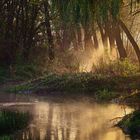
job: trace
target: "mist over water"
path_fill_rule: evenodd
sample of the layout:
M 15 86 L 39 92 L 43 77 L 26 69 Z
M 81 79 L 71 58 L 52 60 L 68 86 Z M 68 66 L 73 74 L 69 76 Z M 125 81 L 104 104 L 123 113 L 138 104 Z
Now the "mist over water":
M 7 107 L 14 110 L 29 112 L 32 116 L 33 118 L 30 122 L 29 126 L 25 130 L 17 132 L 14 136 L 12 136 L 13 139 L 22 140 L 132 140 L 127 136 L 125 136 L 121 129 L 112 126 L 117 122 L 115 121 L 117 120 L 113 118 L 119 118 L 125 115 L 125 113 L 129 113 L 133 110 L 132 109 L 128 107 L 125 108 L 120 105 L 112 104 L 98 104 L 93 102 L 83 101 L 74 101 L 71 103 L 67 101 L 65 102 L 59 102 L 57 103 L 53 101 L 40 101 L 29 104 L 23 103 L 24 102 L 15 103 L 6 104 L 6 108 Z M 4 102 L 3 107 L 5 104 Z
M 40 104 L 35 105 L 34 112 L 34 118 L 33 125 L 34 123 L 38 127 L 38 131 L 40 131 L 40 139 L 42 140 L 46 139 L 57 140 L 68 140 L 66 139 L 73 140 L 125 140 L 125 136 L 119 128 L 110 128 L 113 126 L 113 122 L 111 122 L 112 119 L 117 117 L 121 117 L 125 115 L 123 108 L 120 106 L 112 104 L 108 105 L 103 105 L 84 103 L 76 103 L 71 105 L 66 103 L 64 104 L 42 103 L 38 103 Z M 127 108 L 126 110 L 127 114 L 131 112 L 131 109 Z

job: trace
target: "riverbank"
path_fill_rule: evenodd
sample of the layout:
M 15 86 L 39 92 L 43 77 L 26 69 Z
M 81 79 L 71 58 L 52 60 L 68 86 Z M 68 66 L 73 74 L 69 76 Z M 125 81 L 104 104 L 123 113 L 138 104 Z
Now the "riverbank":
M 117 136 L 119 135 L 121 140 L 126 140 L 125 138 L 125 134 L 122 132 L 120 128 L 111 126 L 115 124 L 114 123 L 113 119 L 119 116 L 121 117 L 124 116 L 124 110 L 121 105 L 109 103 L 103 104 L 102 103 L 90 102 L 86 99 L 82 100 L 81 99 L 77 100 L 76 99 L 72 101 L 68 99 L 63 102 L 60 102 L 50 101 L 50 99 L 47 100 L 38 95 L 37 101 L 32 104 L 28 104 L 25 99 L 29 98 L 28 97 L 27 95 L 24 96 L 20 95 L 25 97 L 24 102 L 25 100 L 25 105 L 21 104 L 21 100 L 16 99 L 16 103 L 10 104 L 3 103 L 4 108 L 11 111 L 24 112 L 28 112 L 31 116 L 31 120 L 26 128 L 11 135 L 7 135 L 8 139 L 9 140 L 16 140 L 14 139 L 20 140 L 24 139 L 23 136 L 26 136 L 26 138 L 31 140 L 38 139 L 36 140 L 46 139 L 50 139 L 46 136 L 55 136 L 59 134 L 60 134 L 60 139 L 63 137 L 65 139 L 69 139 L 69 138 L 73 139 L 82 140 L 86 139 L 89 140 L 96 138 L 99 140 L 105 140 L 110 138 L 110 135 L 112 140 L 116 140 Z M 133 110 L 129 107 L 126 107 L 127 113 L 129 113 Z M 3 140 L 3 136 L 0 135 L 0 139 L 2 139 Z M 19 125 L 21 123 L 19 122 L 15 124 Z M 59 138 L 56 137 L 55 140 L 58 140 Z M 32 96 L 32 100 L 34 98 L 33 94 Z M 42 132 L 44 137 L 42 139 Z M 129 136 L 127 140 L 131 140 L 129 138 Z M 4 137 L 4 140 L 7 139 L 5 137 Z M 8 99 L 8 94 L 7 97 Z
M 135 139 L 139 140 L 140 138 L 140 91 L 137 91 L 137 92 L 130 94 L 124 97 L 123 98 L 124 103 L 129 105 L 133 107 L 136 110 L 130 114 L 129 114 L 125 116 L 124 117 L 118 124 L 117 126 L 119 126 L 124 132 L 124 133 L 129 135 L 133 138 L 132 139 L 136 140 Z
M 124 76 L 117 76 L 105 75 L 90 73 L 79 73 L 71 74 L 69 73 L 67 74 L 60 75 L 56 74 L 49 74 L 43 77 L 20 84 L 12 87 L 8 89 L 8 92 L 23 92 L 27 91 L 34 92 L 34 93 L 39 91 L 52 92 L 58 91 L 61 92 L 87 92 L 89 93 L 98 91 L 103 90 L 113 91 L 120 92 L 130 92 L 136 90 L 140 90 L 140 74 Z
M 89 73 L 76 73 L 74 74 L 65 74 L 61 75 L 55 74 L 49 74 L 43 77 L 20 84 L 9 86 L 5 88 L 5 91 L 8 92 L 19 94 L 32 94 L 41 95 L 49 97 L 57 97 L 62 98 L 73 97 L 71 96 L 76 97 L 76 96 L 80 98 L 80 95 L 84 95 L 89 96 L 93 98 L 98 102 L 114 102 L 124 104 L 126 104 L 137 109 L 139 107 L 140 97 L 140 74 L 121 76 L 117 76 L 105 75 Z M 137 133 L 132 135 L 132 131 L 125 131 L 126 129 L 127 128 L 131 130 L 131 127 L 134 124 L 136 128 L 138 127 L 139 129 L 139 123 L 134 122 L 129 119 L 130 123 L 124 126 L 126 127 L 121 127 L 126 123 L 125 118 L 122 121 L 120 126 L 124 131 L 124 132 L 129 134 L 133 136 L 134 138 Z M 140 121 L 138 117 L 138 122 Z M 129 124 L 131 124 L 133 124 L 131 126 Z M 133 114 L 132 117 L 133 119 Z
M 129 135 L 133 138 L 132 139 L 136 140 L 135 139 L 139 140 L 140 138 L 140 110 L 136 110 L 138 111 L 135 111 L 132 113 L 125 116 L 118 124 L 118 125 L 124 132 L 124 133 Z

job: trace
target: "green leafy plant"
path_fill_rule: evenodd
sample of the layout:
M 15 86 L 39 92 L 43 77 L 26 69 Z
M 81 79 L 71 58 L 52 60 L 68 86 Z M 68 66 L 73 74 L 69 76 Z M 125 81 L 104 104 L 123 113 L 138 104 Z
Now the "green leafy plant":
M 20 112 L 14 111 L 16 112 L 12 111 L 2 110 L 0 112 L 0 135 L 9 134 L 21 129 L 25 128 L 28 124 L 31 117 L 29 114 L 29 113 Z
M 126 116 L 122 119 L 123 120 L 119 122 L 118 125 L 119 126 L 125 130 L 126 132 L 127 133 L 131 135 L 133 137 L 140 137 L 140 110 L 136 110 L 138 111 L 134 111 L 133 113 Z
M 97 91 L 96 96 L 97 100 L 104 101 L 110 100 L 116 97 L 117 97 L 115 93 L 113 92 L 108 91 L 110 90 L 105 89 L 103 90 L 101 90 Z

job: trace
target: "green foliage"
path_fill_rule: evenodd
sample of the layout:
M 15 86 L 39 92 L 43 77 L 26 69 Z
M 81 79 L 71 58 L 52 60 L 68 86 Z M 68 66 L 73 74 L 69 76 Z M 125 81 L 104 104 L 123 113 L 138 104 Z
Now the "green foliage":
M 0 67 L 0 83 L 5 82 L 3 81 L 7 79 L 5 78 L 8 78 L 9 74 L 8 73 L 8 69 L 4 67 Z
M 8 91 L 13 92 L 24 93 L 28 92 L 26 93 L 36 92 L 42 90 L 40 91 L 52 92 L 50 91 L 57 92 L 67 92 L 71 93 L 71 94 L 76 92 L 80 93 L 81 92 L 85 92 L 90 94 L 98 93 L 97 96 L 101 99 L 103 99 L 107 97 L 109 99 L 115 97 L 113 96 L 117 96 L 111 92 L 124 91 L 122 92 L 135 89 L 139 89 L 140 78 L 139 75 L 131 76 L 110 76 L 98 74 L 98 75 L 91 73 L 79 73 L 71 74 L 73 73 L 68 73 L 66 74 L 59 75 L 57 74 L 48 74 L 45 76 L 39 79 L 34 80 L 26 83 L 9 88 Z
M 103 19 L 105 22 L 108 17 L 111 8 L 111 14 L 113 14 L 113 17 L 116 17 L 119 12 L 120 8 L 120 0 L 110 0 L 108 1 L 104 0 L 100 2 L 99 1 L 85 0 L 80 0 L 65 1 L 65 2 L 61 0 L 53 0 L 52 3 L 58 10 L 63 21 L 66 21 L 70 23 L 74 22 L 75 24 L 80 23 L 84 26 L 91 23 L 91 25 L 94 21 L 96 15 L 99 19 Z
M 118 95 L 113 92 L 108 91 L 110 90 L 105 89 L 103 90 L 101 90 L 97 91 L 96 96 L 97 100 L 102 101 L 108 101 L 117 97 L 117 96 Z
M 106 21 L 107 21 L 109 10 L 109 2 L 105 0 L 102 1 L 104 2 L 101 3 L 99 8 L 100 12 L 100 16 L 103 22 Z
M 5 135 L 7 136 L 0 136 L 0 140 L 14 140 L 10 138 L 12 137 Z
M 9 67 L 0 67 L 0 84 L 5 82 L 7 81 L 14 80 L 12 81 L 16 80 L 20 80 L 18 81 L 32 79 L 37 77 L 41 75 L 41 71 L 37 68 L 37 65 L 33 64 L 17 64 L 13 66 L 13 67 L 11 71 Z
M 37 77 L 39 73 L 36 65 L 32 64 L 22 64 L 24 65 L 19 64 L 21 65 L 16 65 L 15 68 L 15 76 L 18 78 L 24 79 L 28 79 Z
M 128 115 L 124 117 L 122 121 L 120 121 L 118 125 L 122 128 L 129 134 L 133 137 L 140 137 L 140 111 L 138 110 L 139 111 L 134 111 L 133 113 Z
M 112 61 L 110 61 L 110 62 L 106 64 L 107 63 L 100 63 L 100 64 L 97 68 L 96 66 L 95 73 L 97 73 L 111 75 L 116 75 L 125 76 L 134 75 L 139 72 L 139 67 L 131 62 L 130 60 L 126 59 L 123 61 L 118 60 Z
M 111 3 L 111 12 L 113 17 L 116 18 L 120 11 L 120 8 L 121 0 L 112 0 Z
M 0 110 L 0 135 L 9 134 L 21 129 L 25 128 L 27 126 L 30 119 L 30 115 L 27 113 L 7 111 L 6 110 L 2 110 L 1 112 Z

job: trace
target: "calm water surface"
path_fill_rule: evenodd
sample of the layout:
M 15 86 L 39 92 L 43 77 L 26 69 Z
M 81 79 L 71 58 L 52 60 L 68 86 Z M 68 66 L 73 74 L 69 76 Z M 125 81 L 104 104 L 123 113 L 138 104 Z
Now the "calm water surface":
M 15 111 L 29 112 L 32 116 L 32 121 L 31 119 L 29 126 L 25 130 L 19 131 L 10 137 L 11 139 L 16 140 L 132 140 L 122 132 L 121 129 L 112 126 L 116 123 L 116 118 L 120 119 L 125 113 L 129 113 L 133 110 L 128 107 L 124 108 L 123 106 L 115 104 L 98 104 L 94 102 L 87 100 L 82 100 L 84 99 L 78 100 L 69 100 L 58 102 L 48 98 L 44 99 L 44 97 L 33 97 L 23 96 L 11 95 L 7 96 L 0 94 L 0 107 L 9 109 Z

